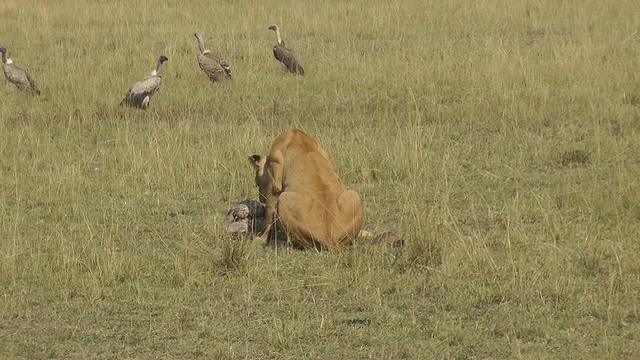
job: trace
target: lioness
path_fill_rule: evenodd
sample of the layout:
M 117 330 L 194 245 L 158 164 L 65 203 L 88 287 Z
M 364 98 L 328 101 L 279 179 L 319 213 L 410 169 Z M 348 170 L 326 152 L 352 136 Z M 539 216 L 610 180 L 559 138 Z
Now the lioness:
M 256 172 L 255 180 L 259 190 L 259 198 L 266 208 L 267 244 L 274 245 L 277 240 L 277 231 L 283 231 L 293 246 L 301 248 L 334 249 L 349 246 L 358 234 L 362 226 L 363 214 L 360 197 L 356 191 L 346 189 L 334 168 L 326 150 L 322 148 L 314 138 L 299 129 L 292 129 L 283 133 L 273 143 L 270 151 L 267 156 L 253 155 L 248 157 Z

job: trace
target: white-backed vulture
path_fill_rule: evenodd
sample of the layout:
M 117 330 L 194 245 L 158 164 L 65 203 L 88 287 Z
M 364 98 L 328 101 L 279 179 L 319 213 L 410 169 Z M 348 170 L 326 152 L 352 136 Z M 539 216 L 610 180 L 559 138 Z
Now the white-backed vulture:
M 19 89 L 25 91 L 32 92 L 36 94 L 40 95 L 40 92 L 37 88 L 34 81 L 26 71 L 16 66 L 10 58 L 9 60 L 6 56 L 7 49 L 3 47 L 0 47 L 0 52 L 2 53 L 3 71 L 7 81 L 15 85 Z
M 288 71 L 292 73 L 300 75 L 304 75 L 304 70 L 298 61 L 293 51 L 285 46 L 283 39 L 281 37 L 279 27 L 276 25 L 272 25 L 267 29 L 275 31 L 277 38 L 277 44 L 273 48 L 273 52 L 276 59 L 281 62 L 284 68 Z
M 163 63 L 169 59 L 165 56 L 161 55 L 158 60 L 156 68 L 150 75 L 145 77 L 136 83 L 129 89 L 124 98 L 120 103 L 120 105 L 125 105 L 145 109 L 149 106 L 151 96 L 158 91 L 162 83 L 162 77 L 160 74 Z
M 208 76 L 211 81 L 216 82 L 231 78 L 231 70 L 227 62 L 223 59 L 204 47 L 204 42 L 200 33 L 198 32 L 193 33 L 197 39 L 200 52 L 197 56 L 198 65 L 203 72 Z

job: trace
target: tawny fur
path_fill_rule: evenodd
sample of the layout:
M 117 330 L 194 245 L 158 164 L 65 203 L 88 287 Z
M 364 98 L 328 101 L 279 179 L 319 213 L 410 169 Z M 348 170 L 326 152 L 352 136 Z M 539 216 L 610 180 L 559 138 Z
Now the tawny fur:
M 302 248 L 335 249 L 350 246 L 361 230 L 363 219 L 363 214 L 360 196 L 356 191 L 347 189 L 334 168 L 327 151 L 321 147 L 313 137 L 298 129 L 283 132 L 273 143 L 270 151 L 267 156 L 253 155 L 250 160 L 256 172 L 256 183 L 259 189 L 260 201 L 266 206 L 267 242 L 272 244 L 277 238 L 276 231 L 283 231 L 293 246 Z

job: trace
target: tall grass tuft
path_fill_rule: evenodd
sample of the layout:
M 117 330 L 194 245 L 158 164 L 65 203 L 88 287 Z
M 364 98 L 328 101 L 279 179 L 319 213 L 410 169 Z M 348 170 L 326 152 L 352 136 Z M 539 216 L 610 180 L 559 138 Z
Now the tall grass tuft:
M 250 259 L 250 255 L 248 242 L 244 240 L 232 239 L 226 239 L 222 242 L 220 258 L 217 261 L 217 266 L 219 273 L 225 275 L 236 272 L 242 273 L 246 268 Z

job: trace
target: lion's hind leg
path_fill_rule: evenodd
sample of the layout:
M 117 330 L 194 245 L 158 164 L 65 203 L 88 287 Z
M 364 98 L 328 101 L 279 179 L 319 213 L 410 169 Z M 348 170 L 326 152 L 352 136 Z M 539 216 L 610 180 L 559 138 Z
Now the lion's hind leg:
M 340 240 L 340 245 L 347 245 L 358 236 L 362 226 L 363 220 L 363 213 L 360 196 L 355 190 L 347 190 L 340 195 L 337 200 L 338 208 L 340 212 L 337 226 L 340 228 L 333 230 L 337 233 L 342 233 Z
M 318 218 L 318 214 L 314 210 L 314 205 L 317 205 L 310 196 L 291 191 L 285 191 L 279 196 L 277 206 L 277 222 L 286 233 L 293 245 L 306 248 L 313 247 L 321 247 L 326 246 L 324 238 L 323 219 Z

